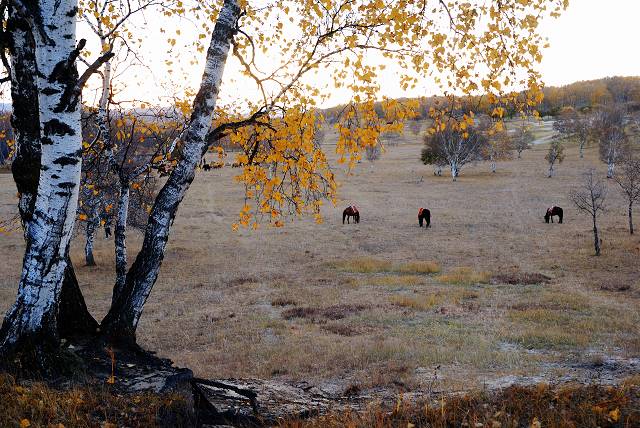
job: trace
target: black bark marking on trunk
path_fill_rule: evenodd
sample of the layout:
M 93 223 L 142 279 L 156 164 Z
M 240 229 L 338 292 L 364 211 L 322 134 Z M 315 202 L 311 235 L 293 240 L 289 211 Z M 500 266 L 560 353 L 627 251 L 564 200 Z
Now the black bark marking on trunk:
M 44 130 L 45 135 L 70 136 L 74 136 L 75 132 L 70 126 L 62 122 L 57 119 L 53 119 L 44 123 L 44 127 L 43 132 Z
M 61 165 L 61 166 L 74 165 L 78 164 L 80 161 L 79 157 L 63 156 L 53 161 L 54 164 Z
M 44 94 L 49 96 L 62 92 L 59 90 L 54 88 L 48 87 L 40 91 Z

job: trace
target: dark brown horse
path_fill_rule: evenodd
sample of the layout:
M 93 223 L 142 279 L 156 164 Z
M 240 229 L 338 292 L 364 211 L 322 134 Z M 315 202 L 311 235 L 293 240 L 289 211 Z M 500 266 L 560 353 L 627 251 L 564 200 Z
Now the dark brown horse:
M 420 208 L 418 212 L 418 216 L 419 226 L 422 227 L 423 225 L 423 221 L 426 221 L 426 228 L 430 228 L 430 223 L 431 215 L 430 210 L 426 208 Z
M 358 210 L 356 206 L 354 205 L 346 208 L 343 212 L 343 225 L 345 222 L 345 218 L 348 224 L 349 222 L 350 224 L 350 217 L 354 217 L 354 223 L 359 223 L 360 219 L 360 215 Z
M 563 222 L 563 209 L 559 207 L 555 206 L 553 206 L 548 208 L 544 217 L 546 223 L 550 223 L 549 222 L 553 223 L 553 217 L 557 215 L 559 219 L 558 223 L 562 224 Z

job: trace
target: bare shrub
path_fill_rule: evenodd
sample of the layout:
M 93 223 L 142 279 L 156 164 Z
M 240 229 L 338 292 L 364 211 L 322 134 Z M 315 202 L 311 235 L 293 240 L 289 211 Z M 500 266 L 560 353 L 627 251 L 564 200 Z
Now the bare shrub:
M 599 257 L 601 250 L 600 239 L 598 233 L 597 221 L 599 214 L 605 210 L 605 202 L 607 190 L 605 184 L 602 180 L 597 178 L 595 169 L 589 169 L 583 176 L 583 185 L 571 191 L 569 197 L 577 208 L 582 211 L 591 215 L 593 224 L 595 255 Z

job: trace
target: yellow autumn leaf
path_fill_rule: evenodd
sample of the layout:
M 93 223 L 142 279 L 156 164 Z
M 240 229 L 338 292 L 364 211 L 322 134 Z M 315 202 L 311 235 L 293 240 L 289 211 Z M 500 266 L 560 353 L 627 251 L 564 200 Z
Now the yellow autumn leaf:
M 613 421 L 616 422 L 620 419 L 621 413 L 618 407 L 608 413 L 609 418 Z

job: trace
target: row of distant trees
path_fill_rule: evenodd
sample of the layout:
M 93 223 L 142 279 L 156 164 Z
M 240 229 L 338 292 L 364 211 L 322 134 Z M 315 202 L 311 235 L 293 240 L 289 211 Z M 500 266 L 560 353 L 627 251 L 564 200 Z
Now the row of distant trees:
M 582 81 L 559 87 L 547 87 L 543 89 L 544 99 L 536 108 L 541 116 L 559 116 L 568 107 L 581 111 L 604 105 L 627 104 L 631 110 L 640 110 L 640 77 L 610 77 L 589 81 Z M 424 97 L 417 100 L 419 104 L 414 121 L 420 121 L 430 118 L 430 109 L 447 102 L 447 97 Z M 487 97 L 466 97 L 468 102 L 476 113 L 490 115 L 495 107 Z M 340 116 L 343 106 L 337 106 L 323 110 L 324 115 L 330 123 L 336 122 Z M 505 106 L 505 118 L 514 118 L 518 113 L 516 109 Z M 384 116 L 382 103 L 377 103 L 375 108 L 380 117 Z
M 640 116 L 625 104 L 616 104 L 609 106 L 599 106 L 582 112 L 570 107 L 564 109 L 554 122 L 553 127 L 557 133 L 550 145 L 546 158 L 549 163 L 549 177 L 553 176 L 553 167 L 556 161 L 561 162 L 564 158 L 564 143 L 570 141 L 578 144 L 580 157 L 584 158 L 584 149 L 589 144 L 597 144 L 601 161 L 607 164 L 607 178 L 614 178 L 616 165 L 632 156 L 637 147 L 633 143 L 640 131 Z

